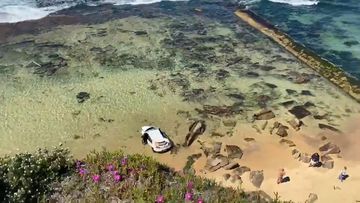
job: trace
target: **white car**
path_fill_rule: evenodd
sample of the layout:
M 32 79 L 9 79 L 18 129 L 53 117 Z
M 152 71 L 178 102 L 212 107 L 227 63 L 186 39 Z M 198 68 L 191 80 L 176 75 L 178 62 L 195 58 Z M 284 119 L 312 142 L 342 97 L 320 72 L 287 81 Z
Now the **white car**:
M 146 144 L 150 145 L 153 151 L 156 152 L 166 152 L 171 149 L 173 145 L 172 143 L 166 134 L 159 129 L 159 128 L 151 126 L 144 126 L 141 128 L 142 142 L 145 146 Z

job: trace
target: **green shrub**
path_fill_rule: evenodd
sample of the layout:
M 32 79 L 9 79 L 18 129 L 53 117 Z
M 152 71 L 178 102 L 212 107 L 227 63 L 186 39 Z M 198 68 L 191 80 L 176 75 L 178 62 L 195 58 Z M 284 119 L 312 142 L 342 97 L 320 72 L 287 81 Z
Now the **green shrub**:
M 166 202 L 184 202 L 185 193 L 191 193 L 194 200 L 201 198 L 206 202 L 245 202 L 246 195 L 240 190 L 236 190 L 229 188 L 224 188 L 214 182 L 207 179 L 200 178 L 190 174 L 180 175 L 168 167 L 157 162 L 153 159 L 139 154 L 125 156 L 122 152 L 111 152 L 103 151 L 101 152 L 93 152 L 80 162 L 77 163 L 77 173 L 74 173 L 71 178 L 61 183 L 61 189 L 56 189 L 61 192 L 54 197 L 66 197 L 69 199 L 61 199 L 64 201 L 74 200 L 75 199 L 102 202 L 107 200 L 111 197 L 116 197 L 122 200 L 132 200 L 136 202 L 154 202 L 159 195 L 163 196 Z M 116 180 L 115 175 L 120 175 L 122 180 Z M 192 183 L 191 189 L 187 184 Z
M 69 151 L 61 148 L 56 148 L 51 151 L 38 149 L 38 151 L 32 154 L 30 153 L 21 153 L 12 157 L 8 156 L 0 158 L 0 202 L 35 202 L 40 197 L 47 193 L 51 192 L 50 184 L 55 181 L 59 180 L 63 175 L 68 173 L 73 164 Z

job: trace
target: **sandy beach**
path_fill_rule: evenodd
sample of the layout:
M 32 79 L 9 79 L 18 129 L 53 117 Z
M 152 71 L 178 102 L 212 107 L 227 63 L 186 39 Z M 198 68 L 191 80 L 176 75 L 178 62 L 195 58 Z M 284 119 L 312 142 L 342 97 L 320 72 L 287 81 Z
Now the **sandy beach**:
M 46 29 L 39 33 L 23 33 L 10 38 L 0 45 L 0 155 L 13 154 L 25 151 L 33 151 L 37 148 L 55 146 L 60 143 L 69 148 L 77 158 L 84 157 L 90 150 L 123 150 L 127 153 L 138 153 L 150 156 L 180 171 L 184 168 L 190 155 L 201 154 L 192 166 L 196 174 L 216 180 L 225 186 L 238 187 L 247 191 L 262 190 L 272 197 L 276 191 L 283 200 L 291 200 L 295 202 L 305 202 L 311 192 L 316 194 L 319 202 L 360 202 L 359 186 L 360 182 L 360 160 L 359 137 L 360 104 L 342 90 L 299 61 L 292 55 L 236 17 L 233 12 L 222 5 L 192 4 L 179 2 L 161 7 L 157 4 L 141 7 L 136 11 L 142 14 L 141 9 L 153 12 L 145 16 L 123 16 L 102 22 L 67 25 Z M 247 167 L 252 171 L 263 171 L 264 179 L 260 187 L 255 187 L 249 178 L 250 171 L 241 174 L 241 181 L 224 180 L 224 174 L 235 175 L 236 169 L 225 171 L 224 167 L 212 172 L 204 168 L 211 156 L 205 156 L 204 146 L 212 146 L 214 142 L 221 143 L 221 149 L 217 154 L 227 156 L 226 145 L 238 146 L 243 154 L 241 159 L 229 158 L 230 163 L 238 163 L 240 167 Z M 158 126 L 167 133 L 177 146 L 177 150 L 164 154 L 154 154 L 149 147 L 141 144 L 139 128 L 145 125 Z M 341 149 L 340 153 L 330 154 L 334 164 L 332 168 L 311 168 L 292 154 L 294 148 L 307 157 L 329 142 L 333 143 Z M 189 147 L 182 147 L 191 124 L 198 120 L 205 121 L 206 131 Z M 284 168 L 291 182 L 280 184 L 276 183 L 279 168 Z M 348 167 L 349 179 L 342 183 L 337 178 L 344 165 Z M 105 6 L 103 12 L 110 8 L 109 13 L 122 8 Z M 303 122 L 296 131 L 292 122 Z

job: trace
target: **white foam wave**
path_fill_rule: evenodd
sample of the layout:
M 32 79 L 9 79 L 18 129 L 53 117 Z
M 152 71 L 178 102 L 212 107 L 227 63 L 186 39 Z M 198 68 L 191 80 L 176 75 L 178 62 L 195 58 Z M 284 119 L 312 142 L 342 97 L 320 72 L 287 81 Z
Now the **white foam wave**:
M 306 6 L 317 5 L 319 2 L 319 0 L 269 0 L 269 1 L 277 3 L 282 3 L 289 4 L 293 6 Z
M 29 20 L 34 20 L 43 18 L 52 13 L 63 9 L 68 8 L 75 5 L 64 4 L 57 6 L 37 8 L 34 0 L 0 0 L 0 23 L 12 23 Z M 102 0 L 95 4 L 91 4 L 91 6 L 95 6 L 100 4 L 109 3 L 116 5 L 120 5 L 129 4 L 133 5 L 144 4 L 149 4 L 159 2 L 162 0 Z M 182 1 L 180 0 L 167 0 L 170 1 Z

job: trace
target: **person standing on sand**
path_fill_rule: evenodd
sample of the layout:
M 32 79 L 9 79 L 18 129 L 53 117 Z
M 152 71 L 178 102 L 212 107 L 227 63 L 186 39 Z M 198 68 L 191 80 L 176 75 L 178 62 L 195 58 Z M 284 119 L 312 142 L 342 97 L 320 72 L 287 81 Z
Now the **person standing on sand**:
M 341 182 L 342 182 L 348 178 L 349 176 L 347 173 L 347 167 L 345 166 L 343 170 L 341 172 L 338 178 Z

